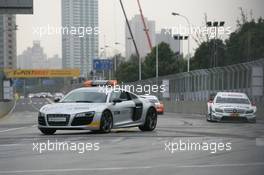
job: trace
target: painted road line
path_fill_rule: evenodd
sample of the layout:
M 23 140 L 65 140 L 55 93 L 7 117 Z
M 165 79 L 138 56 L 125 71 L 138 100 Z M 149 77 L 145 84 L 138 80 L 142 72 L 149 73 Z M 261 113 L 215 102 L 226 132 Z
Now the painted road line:
M 34 124 L 33 126 L 25 127 L 12 128 L 4 130 L 0 130 L 0 134 L 1 133 L 12 131 L 24 129 L 34 127 L 36 126 Z
M 150 166 L 146 166 L 126 167 L 117 167 L 97 168 L 85 168 L 65 169 L 42 169 L 36 170 L 38 169 L 32 170 L 16 170 L 4 171 L 0 171 L 0 174 L 7 174 L 22 173 L 20 174 L 27 173 L 50 173 L 69 172 L 80 172 L 99 171 L 117 171 L 132 170 L 151 169 L 164 168 L 181 169 L 188 168 L 186 169 L 195 168 L 209 168 L 228 167 L 240 167 L 259 166 L 263 166 L 264 164 L 264 162 L 255 162 L 251 163 L 247 163 L 227 164 L 221 164 L 207 165 L 209 164 L 203 165 L 170 165 Z

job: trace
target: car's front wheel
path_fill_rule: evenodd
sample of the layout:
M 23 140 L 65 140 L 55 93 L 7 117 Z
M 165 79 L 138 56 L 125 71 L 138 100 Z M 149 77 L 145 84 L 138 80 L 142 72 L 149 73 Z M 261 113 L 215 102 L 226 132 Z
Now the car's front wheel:
M 51 129 L 43 128 L 39 128 L 40 131 L 45 135 L 53 135 L 56 131 L 56 129 Z
M 139 129 L 142 131 L 152 131 L 156 128 L 157 122 L 157 112 L 155 108 L 150 108 L 147 113 L 147 114 L 144 125 L 139 126 Z
M 100 123 L 100 132 L 106 133 L 110 133 L 113 125 L 113 119 L 111 113 L 108 111 L 104 111 L 102 114 L 102 115 Z

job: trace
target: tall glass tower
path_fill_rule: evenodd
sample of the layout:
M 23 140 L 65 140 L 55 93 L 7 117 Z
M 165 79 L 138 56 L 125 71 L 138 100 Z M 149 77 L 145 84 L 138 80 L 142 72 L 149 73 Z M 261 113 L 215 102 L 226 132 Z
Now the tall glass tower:
M 79 68 L 81 72 L 81 76 L 87 77 L 92 70 L 92 59 L 98 57 L 98 8 L 98 0 L 62 0 L 62 58 L 62 62 L 63 68 Z

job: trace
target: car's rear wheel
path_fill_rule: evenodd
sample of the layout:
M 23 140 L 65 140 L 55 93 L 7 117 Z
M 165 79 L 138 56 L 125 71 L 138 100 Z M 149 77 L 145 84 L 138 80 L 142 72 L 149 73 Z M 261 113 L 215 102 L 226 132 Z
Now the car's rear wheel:
M 139 126 L 139 129 L 142 131 L 152 131 L 156 128 L 157 122 L 157 112 L 155 108 L 150 108 L 147 113 L 147 114 L 144 125 Z
M 48 135 L 53 135 L 56 131 L 56 129 L 51 129 L 43 128 L 39 128 L 39 129 L 43 134 Z
M 100 125 L 100 132 L 106 133 L 110 133 L 113 125 L 113 119 L 111 113 L 108 111 L 104 111 L 102 114 Z

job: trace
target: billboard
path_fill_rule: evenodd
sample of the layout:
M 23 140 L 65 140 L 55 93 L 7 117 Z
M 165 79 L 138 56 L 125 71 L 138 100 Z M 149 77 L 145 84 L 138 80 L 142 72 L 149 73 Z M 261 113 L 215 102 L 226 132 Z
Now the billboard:
M 49 77 L 53 78 L 58 77 L 56 78 L 65 77 L 79 77 L 80 75 L 80 70 L 78 69 L 42 69 L 36 70 L 24 69 L 18 69 L 16 70 L 5 70 L 5 73 L 8 78 L 45 78 Z
M 112 70 L 113 66 L 113 64 L 112 60 L 108 59 L 94 59 L 93 62 L 93 69 L 99 71 L 105 70 L 104 71 Z
M 4 80 L 3 83 L 3 99 L 8 100 L 13 100 L 14 95 L 13 94 L 13 88 L 11 84 L 11 80 Z
M 33 14 L 33 0 L 0 0 L 0 14 Z
M 169 80 L 162 80 L 162 85 L 163 85 L 165 90 L 162 94 L 163 98 L 170 98 L 170 93 L 169 89 L 170 91 L 169 86 Z

